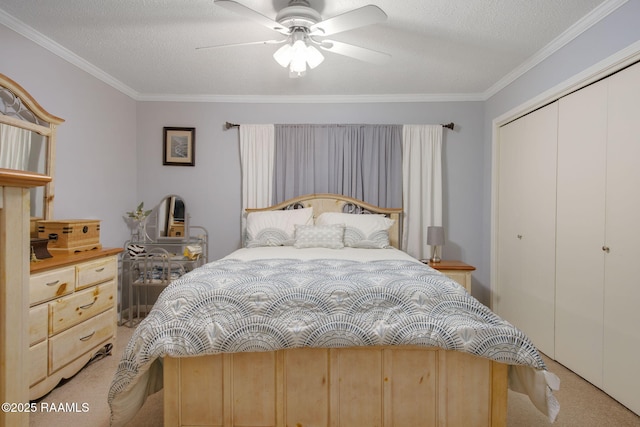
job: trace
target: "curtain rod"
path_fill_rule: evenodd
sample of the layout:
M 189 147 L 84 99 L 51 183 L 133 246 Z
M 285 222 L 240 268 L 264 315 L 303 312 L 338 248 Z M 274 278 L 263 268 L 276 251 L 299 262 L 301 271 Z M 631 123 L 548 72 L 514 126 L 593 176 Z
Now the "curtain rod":
M 225 130 L 227 130 L 234 127 L 238 127 L 241 125 L 239 124 L 232 123 L 230 122 L 225 122 Z M 452 130 L 454 129 L 454 123 L 452 122 L 449 123 L 440 125 L 444 128 L 446 128 Z

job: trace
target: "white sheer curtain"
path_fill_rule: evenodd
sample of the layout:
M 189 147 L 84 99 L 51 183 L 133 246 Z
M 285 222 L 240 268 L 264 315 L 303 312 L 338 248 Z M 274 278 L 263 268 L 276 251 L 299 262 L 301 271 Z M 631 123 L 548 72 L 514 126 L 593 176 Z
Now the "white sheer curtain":
M 417 259 L 424 259 L 430 257 L 430 249 L 426 242 L 427 227 L 431 225 L 442 226 L 442 172 L 441 159 L 443 130 L 441 125 L 404 125 L 403 130 L 403 204 L 404 216 L 402 249 Z
M 3 168 L 21 170 L 28 170 L 29 155 L 31 148 L 31 132 L 27 130 L 8 125 L 0 124 L 0 141 L 3 141 L 0 145 L 0 167 Z
M 243 215 L 246 208 L 260 208 L 272 205 L 274 165 L 274 126 L 269 124 L 260 125 L 242 124 L 239 129 L 242 176 L 242 209 Z

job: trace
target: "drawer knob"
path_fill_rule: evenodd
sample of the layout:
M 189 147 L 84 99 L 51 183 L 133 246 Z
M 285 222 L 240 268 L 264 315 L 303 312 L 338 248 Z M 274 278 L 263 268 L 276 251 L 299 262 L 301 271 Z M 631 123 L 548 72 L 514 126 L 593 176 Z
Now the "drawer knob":
M 54 286 L 58 284 L 59 282 L 60 284 L 60 280 L 54 280 L 56 281 L 46 283 L 46 286 Z
M 104 269 L 104 267 L 96 269 L 95 268 L 95 272 L 102 272 Z
M 84 337 L 79 338 L 80 341 L 88 341 L 95 333 L 95 331 L 92 332 L 92 333 Z

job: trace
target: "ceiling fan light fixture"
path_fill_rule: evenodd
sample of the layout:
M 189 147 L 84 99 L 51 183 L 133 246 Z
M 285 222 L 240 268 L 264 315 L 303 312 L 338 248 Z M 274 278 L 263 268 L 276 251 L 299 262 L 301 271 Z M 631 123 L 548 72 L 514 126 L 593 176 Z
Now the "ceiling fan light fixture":
M 292 34 L 292 40 L 277 50 L 273 55 L 274 58 L 278 64 L 285 68 L 289 68 L 291 78 L 297 78 L 306 74 L 307 65 L 312 69 L 318 66 L 324 61 L 324 57 L 316 47 L 307 44 L 307 39 L 302 31 Z

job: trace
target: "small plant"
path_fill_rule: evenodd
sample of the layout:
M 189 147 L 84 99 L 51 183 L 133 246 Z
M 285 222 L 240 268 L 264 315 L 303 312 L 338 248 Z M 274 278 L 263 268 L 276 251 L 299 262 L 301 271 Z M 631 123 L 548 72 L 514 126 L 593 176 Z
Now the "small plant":
M 129 217 L 134 219 L 138 221 L 143 221 L 149 216 L 152 211 L 153 210 L 144 210 L 144 202 L 141 202 L 134 211 L 126 212 Z

